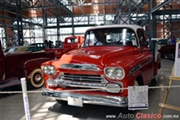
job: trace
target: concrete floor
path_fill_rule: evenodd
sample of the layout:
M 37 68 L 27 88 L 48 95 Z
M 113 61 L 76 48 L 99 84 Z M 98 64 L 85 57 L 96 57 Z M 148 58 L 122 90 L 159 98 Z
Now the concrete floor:
M 83 108 L 79 107 L 75 107 L 66 105 L 62 105 L 58 104 L 55 100 L 51 98 L 47 98 L 42 96 L 41 93 L 30 93 L 28 94 L 31 117 L 31 120 L 102 120 L 106 119 L 109 120 L 113 120 L 117 119 L 120 120 L 123 116 L 125 120 L 136 120 L 138 116 L 136 115 L 149 114 L 158 114 L 160 108 L 158 103 L 162 102 L 163 97 L 166 89 L 150 89 L 149 92 L 149 109 L 147 110 L 143 110 L 133 111 L 129 112 L 126 108 L 110 107 L 104 106 L 88 105 L 84 105 L 84 107 Z M 3 95 L 5 94 L 0 94 L 0 120 L 25 120 L 25 115 L 22 97 L 22 94 L 10 94 Z M 156 85 L 166 86 L 168 84 L 169 80 L 169 76 L 171 72 L 173 64 L 174 64 L 174 60 L 169 58 L 166 58 L 162 59 L 162 68 L 159 70 L 158 75 L 158 81 Z M 171 104 L 180 107 L 180 96 L 179 94 L 180 88 L 171 88 L 170 92 L 168 97 L 167 104 Z M 173 110 L 165 108 L 162 116 L 167 117 L 174 115 L 178 118 L 163 118 L 160 120 L 179 120 L 180 118 L 180 111 Z M 173 85 L 180 85 L 180 81 L 175 81 L 174 80 Z M 37 91 L 41 91 L 41 89 L 37 89 L 39 90 L 34 90 Z M 115 118 L 107 118 L 109 117 L 117 117 Z

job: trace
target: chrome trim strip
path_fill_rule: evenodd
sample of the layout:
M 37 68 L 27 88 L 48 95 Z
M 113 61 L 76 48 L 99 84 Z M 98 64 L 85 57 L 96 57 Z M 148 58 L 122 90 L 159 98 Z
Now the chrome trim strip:
M 67 101 L 67 98 L 70 97 L 78 97 L 82 98 L 83 102 L 83 103 L 88 104 L 102 105 L 109 106 L 122 107 L 126 107 L 128 105 L 128 101 L 127 97 L 113 96 L 96 95 L 91 95 L 93 94 L 89 95 L 90 94 L 86 95 L 81 93 L 82 94 L 78 93 L 67 92 L 61 91 L 49 90 L 44 88 L 42 94 L 44 96 L 52 97 L 56 99 L 63 100 Z
M 101 84 L 95 83 L 86 83 L 78 82 L 66 81 L 62 80 L 64 81 L 57 81 L 57 85 L 63 86 L 66 87 L 64 86 L 73 87 L 86 88 L 99 88 L 103 90 L 105 90 L 106 83 Z
M 93 75 L 83 74 L 85 75 L 81 74 L 75 74 L 61 73 L 61 79 L 64 81 L 81 82 L 89 83 L 87 82 L 92 83 L 92 82 L 97 83 L 102 83 L 102 81 L 104 81 L 102 77 L 103 76 L 97 75 Z
M 137 71 L 141 68 L 141 65 L 139 65 L 133 68 L 132 69 L 130 72 L 131 74 L 136 72 Z

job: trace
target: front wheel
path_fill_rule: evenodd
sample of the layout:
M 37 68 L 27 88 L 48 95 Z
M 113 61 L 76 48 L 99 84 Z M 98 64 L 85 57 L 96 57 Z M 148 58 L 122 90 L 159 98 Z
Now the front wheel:
M 42 87 L 44 83 L 43 78 L 43 74 L 41 70 L 39 69 L 35 69 L 30 75 L 30 86 L 33 88 L 38 88 Z
M 137 80 L 135 80 L 134 85 L 135 86 L 139 86 L 139 84 Z
M 156 76 L 152 79 L 151 84 L 156 84 L 157 82 L 157 75 L 154 75 Z

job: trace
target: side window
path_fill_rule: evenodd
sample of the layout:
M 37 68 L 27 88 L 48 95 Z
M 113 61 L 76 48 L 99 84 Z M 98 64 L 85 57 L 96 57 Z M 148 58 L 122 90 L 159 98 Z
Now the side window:
M 130 38 L 129 39 L 132 43 L 133 46 L 137 46 L 137 40 L 134 32 L 130 32 L 129 34 Z
M 144 35 L 144 31 L 141 30 L 137 32 L 139 40 L 140 46 L 145 46 L 144 43 L 145 40 Z

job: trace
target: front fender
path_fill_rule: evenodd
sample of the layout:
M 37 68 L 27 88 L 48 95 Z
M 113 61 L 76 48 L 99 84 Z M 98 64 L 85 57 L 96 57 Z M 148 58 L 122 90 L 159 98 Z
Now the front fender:
M 145 71 L 142 71 L 142 67 L 144 68 L 145 63 L 143 63 L 143 56 L 139 56 L 135 55 L 133 56 L 129 56 L 121 57 L 119 60 L 119 58 L 112 60 L 104 66 L 106 67 L 110 66 L 119 67 L 123 68 L 123 69 L 125 73 L 125 75 L 122 81 L 124 82 L 125 85 L 125 82 L 127 86 L 131 86 L 134 85 L 134 81 L 138 76 L 142 76 L 142 73 Z
M 136 71 L 133 71 L 133 69 L 141 65 L 141 61 L 142 61 L 140 56 L 137 57 L 136 55 L 132 56 L 127 56 L 119 58 L 112 59 L 108 61 L 109 62 L 105 64 L 105 67 L 110 66 L 120 67 L 123 68 L 127 76 L 131 71 L 134 72 Z M 132 59 L 135 58 L 137 59 Z
M 40 68 L 41 64 L 44 62 L 49 61 L 54 59 L 51 58 L 38 58 L 34 59 L 28 60 L 25 62 L 24 63 L 23 67 L 26 78 L 28 78 L 29 80 L 30 75 L 33 71 L 34 70 L 38 68 Z

